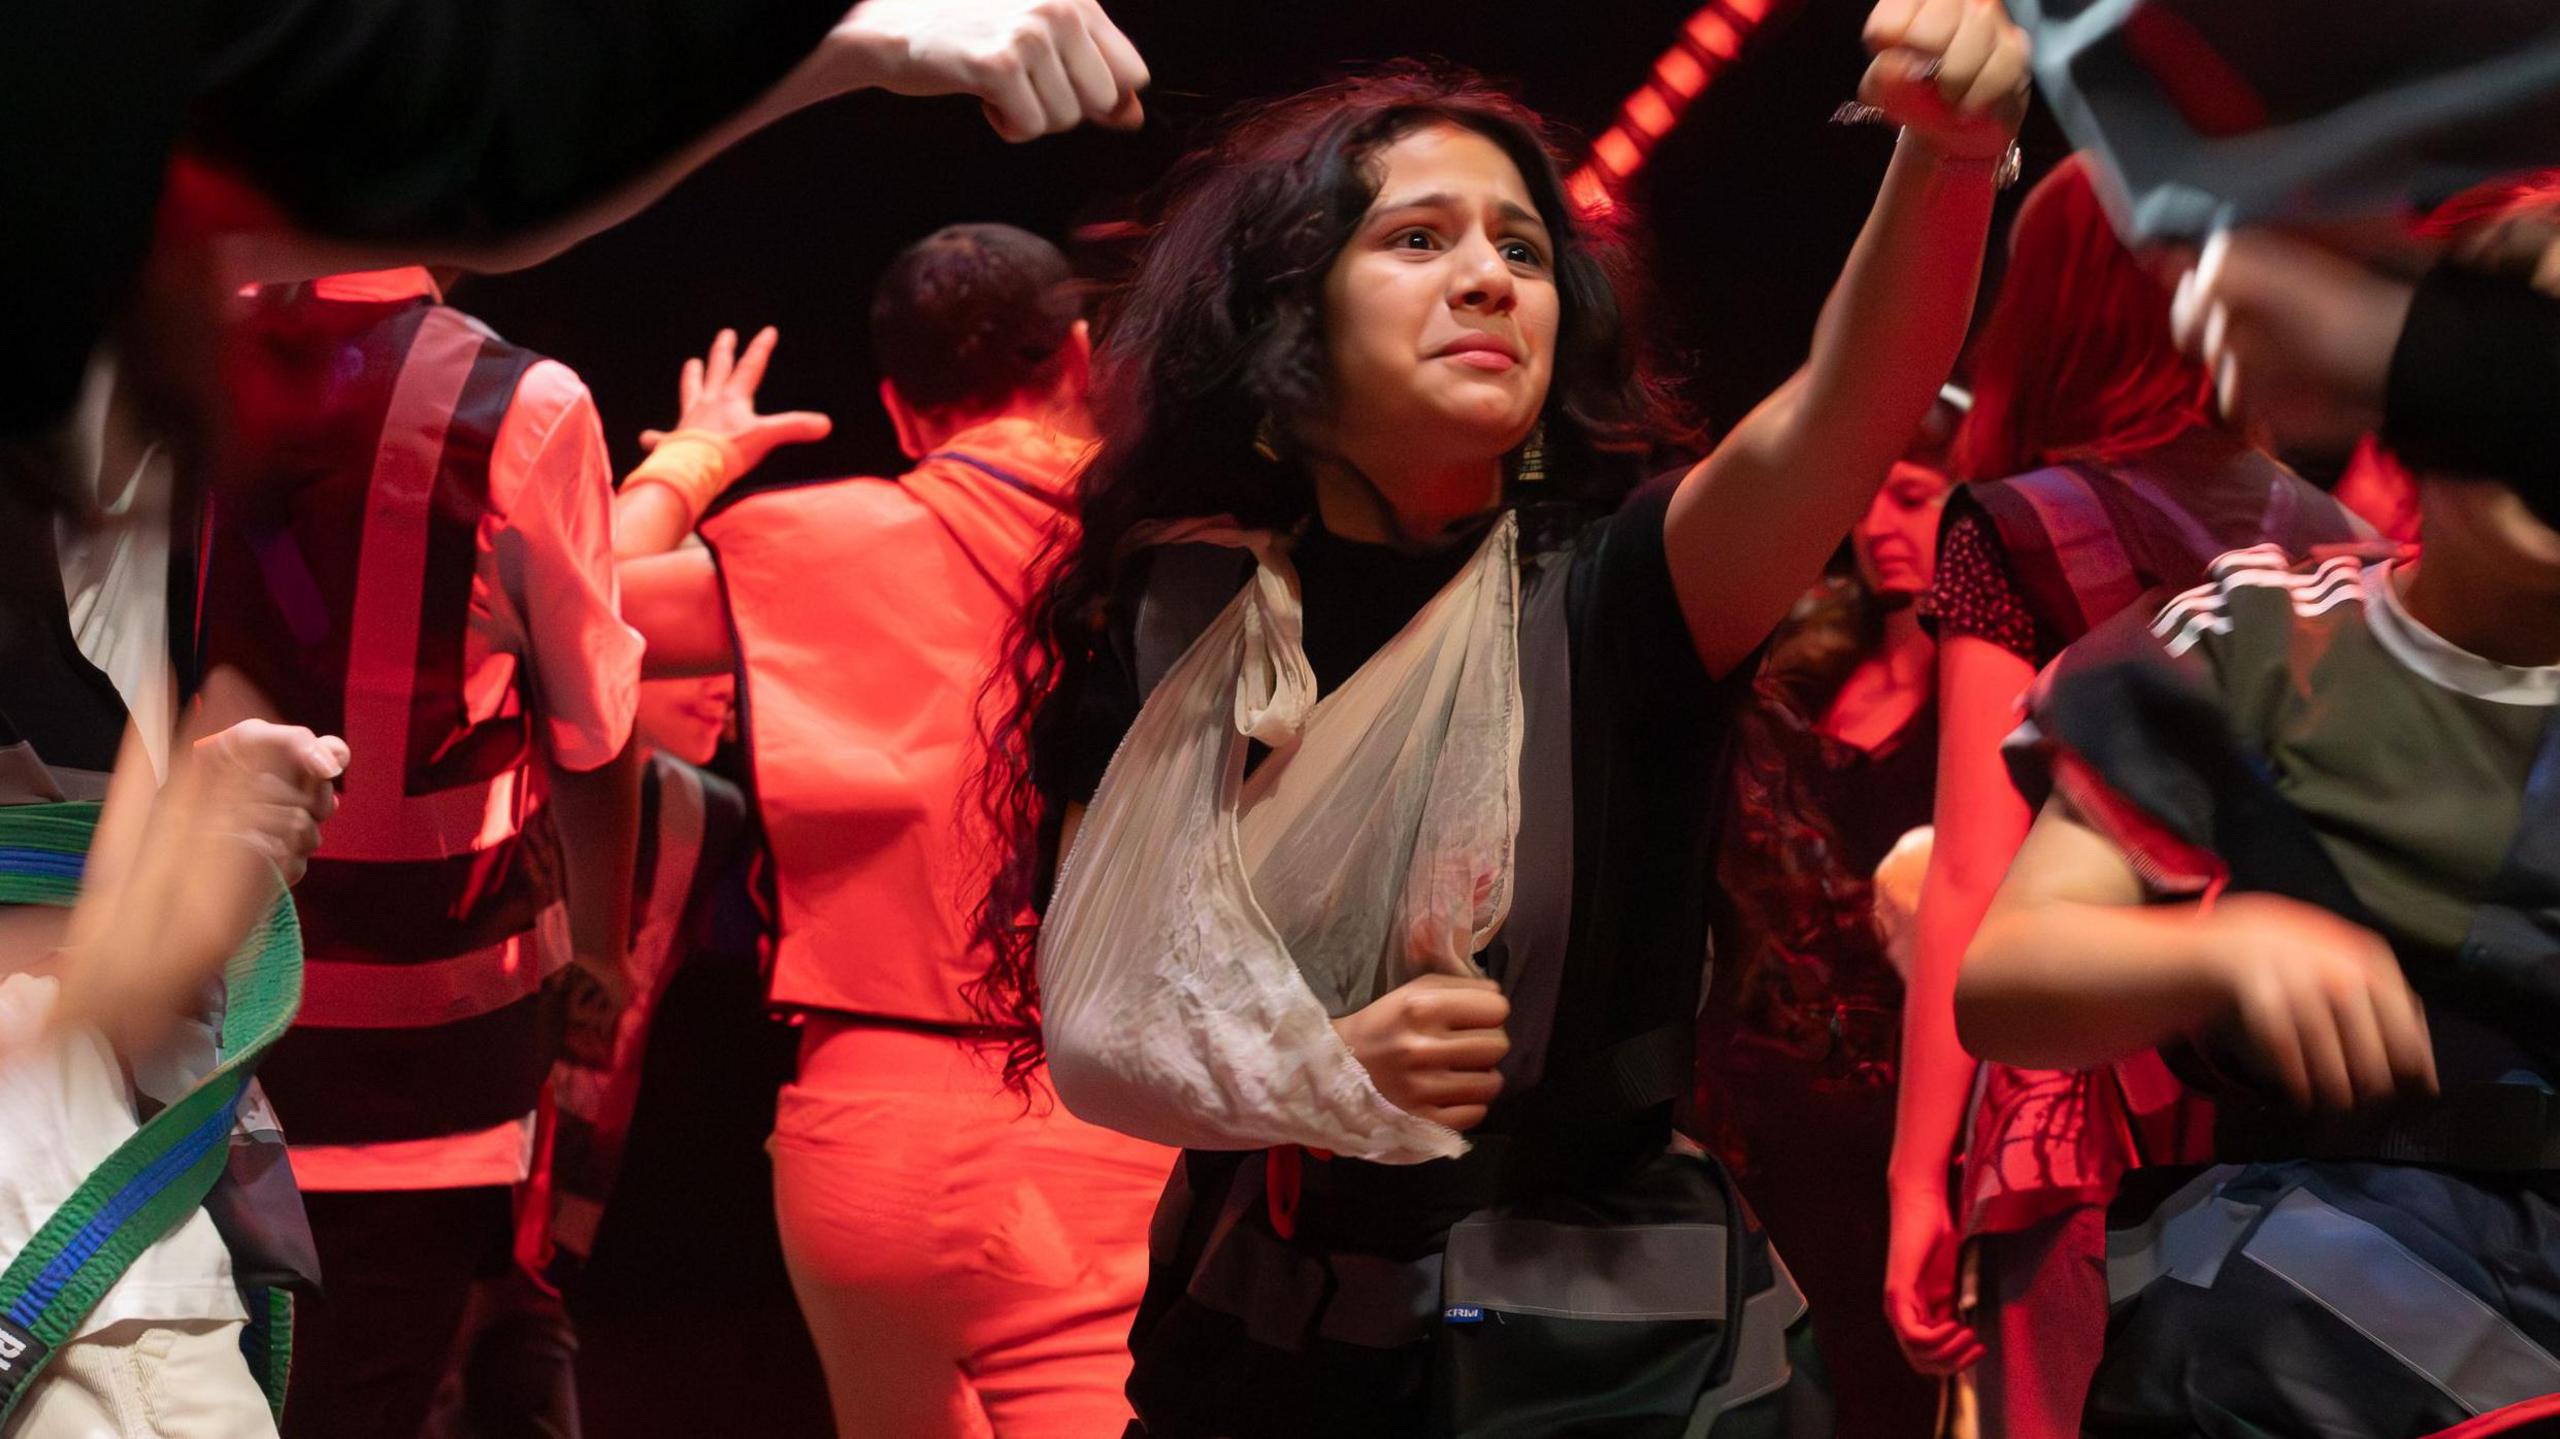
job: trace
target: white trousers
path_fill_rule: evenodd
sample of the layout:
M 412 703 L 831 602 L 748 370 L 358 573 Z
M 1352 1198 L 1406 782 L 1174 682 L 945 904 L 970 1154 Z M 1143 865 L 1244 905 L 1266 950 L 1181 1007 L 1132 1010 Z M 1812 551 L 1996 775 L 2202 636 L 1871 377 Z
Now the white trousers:
M 9 1439 L 273 1439 L 277 1432 L 265 1398 L 240 1351 L 243 1324 L 238 1320 L 165 1322 L 124 1321 L 65 1345 L 35 1382 L 17 1416 Z

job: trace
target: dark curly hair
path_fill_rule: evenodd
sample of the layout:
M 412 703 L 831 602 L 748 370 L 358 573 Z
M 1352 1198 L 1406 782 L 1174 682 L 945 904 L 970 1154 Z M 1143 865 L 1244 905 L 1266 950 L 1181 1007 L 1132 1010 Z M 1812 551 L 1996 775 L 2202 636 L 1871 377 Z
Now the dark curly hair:
M 1377 154 L 1414 130 L 1447 124 L 1483 134 L 1512 160 L 1554 238 L 1560 326 L 1553 383 L 1542 411 L 1550 490 L 1561 502 L 1611 508 L 1640 476 L 1648 449 L 1678 432 L 1677 410 L 1643 364 L 1622 316 L 1623 242 L 1569 200 L 1554 135 L 1539 117 L 1477 76 L 1438 67 L 1402 65 L 1248 108 L 1171 172 L 1134 277 L 1101 317 L 1095 407 L 1102 444 L 1078 483 L 1081 526 L 1043 558 L 1045 579 L 1010 633 L 982 712 L 990 716 L 977 806 L 1000 864 L 975 919 L 991 965 L 971 994 L 982 1016 L 1008 1040 L 1007 1079 L 1019 1086 L 1040 1061 L 1035 942 L 1067 805 L 1076 703 L 1111 615 L 1126 608 L 1123 541 L 1140 522 L 1229 514 L 1247 526 L 1288 531 L 1314 514 L 1314 490 L 1303 468 L 1256 453 L 1257 432 L 1287 434 L 1331 405 L 1322 319 L 1324 280 L 1378 193 Z

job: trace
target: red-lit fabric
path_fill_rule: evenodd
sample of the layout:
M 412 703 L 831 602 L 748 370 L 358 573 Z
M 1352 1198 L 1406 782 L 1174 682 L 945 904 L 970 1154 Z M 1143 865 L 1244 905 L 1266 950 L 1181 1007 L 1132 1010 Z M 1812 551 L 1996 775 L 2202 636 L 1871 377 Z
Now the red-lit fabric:
M 2180 353 L 2168 333 L 2167 291 L 2119 241 L 2090 185 L 2085 161 L 2075 154 L 2039 183 L 2024 202 L 2012 227 L 2009 265 L 1973 361 L 1978 382 L 1971 411 L 1954 441 L 1950 467 L 1962 482 L 1997 480 L 2070 459 L 2105 463 L 2150 450 L 2208 421 L 2211 381 L 2205 371 Z
M 1055 528 L 1068 522 L 1068 483 L 1087 445 L 1025 419 L 1002 419 L 969 429 L 898 480 L 849 479 L 753 495 L 717 515 L 702 528 L 718 559 L 741 658 L 741 698 L 760 813 L 777 874 L 779 933 L 771 997 L 780 1006 L 966 1025 L 978 1018 L 959 991 L 986 966 L 967 931 L 982 871 L 962 853 L 968 832 L 957 817 L 978 753 L 976 702 L 1006 627 L 1028 594 L 1028 572 Z
M 1028 1102 L 1002 1087 L 995 1058 L 967 1040 L 817 1019 L 808 1026 L 796 1080 L 780 1092 L 771 1147 L 779 1237 L 792 1282 L 827 1374 L 840 1434 L 885 1439 L 1110 1439 L 1128 1424 L 1129 1336 L 1147 1275 L 1147 1229 L 1175 1153 L 1077 1119 L 1058 1104 L 1042 1072 Z
M 1984 1233 L 1974 1238 L 1978 1304 L 1969 1318 L 1986 1342 L 1986 1354 L 1975 1373 L 1980 1439 L 2079 1439 L 2084 1398 L 2103 1355 L 2108 1303 L 2105 1267 L 2105 1210 L 2101 1204 L 2061 1209 L 2013 1232 Z

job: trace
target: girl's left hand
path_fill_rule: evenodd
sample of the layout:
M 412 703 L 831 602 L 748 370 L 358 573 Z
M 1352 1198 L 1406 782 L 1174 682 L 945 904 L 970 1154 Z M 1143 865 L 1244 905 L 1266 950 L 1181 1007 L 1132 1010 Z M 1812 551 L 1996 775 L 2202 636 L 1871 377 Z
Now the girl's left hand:
M 1864 29 L 1863 40 L 1875 57 L 1860 85 L 1859 97 L 1949 160 L 1998 161 L 2011 145 L 2028 104 L 2030 78 L 2028 40 L 1995 0 L 1879 0 Z

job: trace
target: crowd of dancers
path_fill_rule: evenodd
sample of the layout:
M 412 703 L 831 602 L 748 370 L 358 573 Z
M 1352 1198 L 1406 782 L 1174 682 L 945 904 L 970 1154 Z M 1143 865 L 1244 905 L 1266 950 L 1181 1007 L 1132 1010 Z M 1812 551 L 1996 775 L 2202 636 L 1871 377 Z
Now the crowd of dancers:
M 0 575 L 0 1434 L 384 1439 L 578 1435 L 574 1298 L 625 1166 L 654 1021 L 721 897 L 749 873 L 769 1004 L 799 1035 L 768 1147 L 782 1250 L 841 1435 L 852 1436 L 2418 1436 L 2560 1423 L 2560 181 L 2519 173 L 2362 228 L 2225 231 L 2200 249 L 2126 244 L 2102 159 L 2076 154 L 2035 181 L 1978 335 L 1975 290 L 2031 88 L 2029 37 L 1989 0 L 1881 0 L 1860 97 L 1901 139 L 1796 373 L 1702 453 L 1625 309 L 1624 219 L 1576 202 L 1555 131 L 1496 85 L 1442 66 L 1397 65 L 1243 110 L 1162 182 L 1134 274 L 1098 294 L 1047 238 L 965 217 L 912 243 L 873 282 L 869 341 L 905 472 L 784 486 L 753 482 L 775 448 L 825 437 L 825 415 L 757 409 L 778 334 L 717 335 L 622 476 L 581 378 L 468 315 L 468 272 L 529 264 L 625 217 L 761 123 L 850 88 L 977 96 L 1007 139 L 1140 120 L 1145 63 L 1093 0 L 670 5 L 614 19 L 565 2 L 475 37 L 433 0 L 402 0 L 366 23 L 314 9 L 141 46 L 195 109 L 129 113 L 92 192 L 36 208 L 53 240 L 8 281 L 32 368 L 8 401 Z M 654 1383 L 733 1390 L 748 1434 L 754 1376 L 684 1369 Z M 566 73 L 522 63 L 584 37 Z

